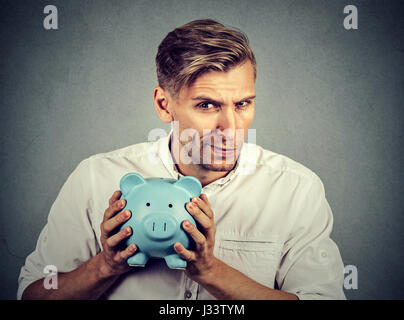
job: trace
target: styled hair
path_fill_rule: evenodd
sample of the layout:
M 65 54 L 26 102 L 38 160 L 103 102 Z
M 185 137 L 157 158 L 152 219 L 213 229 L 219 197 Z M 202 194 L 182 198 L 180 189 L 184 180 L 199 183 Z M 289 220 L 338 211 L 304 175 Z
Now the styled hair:
M 228 71 L 230 68 L 250 60 L 254 70 L 254 79 L 256 79 L 256 60 L 253 52 L 249 46 L 249 42 L 247 36 L 241 31 L 235 28 L 230 28 L 212 19 L 198 19 L 190 22 L 169 32 L 159 45 L 155 61 L 157 70 L 157 77 L 159 86 L 168 91 L 173 97 L 177 98 L 181 89 L 185 86 L 189 87 L 201 75 L 209 71 Z

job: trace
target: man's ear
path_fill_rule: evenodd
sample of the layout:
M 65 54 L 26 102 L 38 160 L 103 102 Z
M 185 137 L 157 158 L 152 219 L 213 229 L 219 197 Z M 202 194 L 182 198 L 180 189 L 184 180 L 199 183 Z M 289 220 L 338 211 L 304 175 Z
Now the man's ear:
M 172 114 L 172 108 L 170 108 L 169 103 L 169 96 L 170 98 L 168 91 L 159 86 L 155 86 L 153 94 L 154 106 L 157 112 L 160 119 L 164 122 L 168 123 L 173 122 L 174 118 Z

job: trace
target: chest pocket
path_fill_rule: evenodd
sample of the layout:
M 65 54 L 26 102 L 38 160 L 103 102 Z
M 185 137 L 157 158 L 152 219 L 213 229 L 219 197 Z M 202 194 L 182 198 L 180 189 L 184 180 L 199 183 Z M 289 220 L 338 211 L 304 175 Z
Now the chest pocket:
M 216 238 L 214 253 L 216 257 L 232 267 L 243 273 L 243 274 L 267 287 L 274 288 L 276 273 L 280 262 L 281 248 L 276 236 L 257 238 L 245 239 L 238 239 L 234 237 L 224 236 L 220 238 Z

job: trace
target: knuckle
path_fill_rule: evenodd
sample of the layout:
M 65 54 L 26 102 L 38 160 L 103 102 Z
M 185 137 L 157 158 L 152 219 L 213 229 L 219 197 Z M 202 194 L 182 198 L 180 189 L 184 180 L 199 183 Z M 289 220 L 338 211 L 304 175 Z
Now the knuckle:
M 119 261 L 122 261 L 127 259 L 128 257 L 126 251 L 127 250 L 122 250 L 124 251 L 119 252 L 118 257 L 119 257 Z
M 109 199 L 109 205 L 112 205 L 115 199 L 118 195 L 118 191 L 119 193 L 118 189 L 117 191 L 115 191 Z
M 192 214 L 196 217 L 194 218 L 199 218 L 203 217 L 203 213 L 199 210 L 195 210 L 194 214 Z
M 111 259 L 116 263 L 118 264 L 120 263 L 122 259 L 120 254 L 118 254 L 116 255 Z
M 198 239 L 196 239 L 195 242 L 198 247 L 203 247 L 205 245 L 206 241 L 204 239 L 200 238 Z
M 186 256 L 186 260 L 189 262 L 195 261 L 196 259 L 195 260 L 195 256 L 192 252 L 188 252 L 190 253 Z
M 101 233 L 105 234 L 106 233 L 105 226 L 104 222 L 103 221 L 100 225 L 100 227 Z
M 136 245 L 135 244 L 131 244 L 131 246 L 130 244 L 126 250 L 128 252 L 128 256 L 129 256 L 135 253 L 138 249 Z
M 122 200 L 116 200 L 114 203 L 114 209 L 116 210 L 120 209 L 123 203 Z
M 122 250 L 120 254 L 122 259 L 126 259 L 132 255 L 134 251 L 133 247 L 131 245 L 129 246 L 124 250 L 123 251 Z
M 126 260 L 128 258 L 134 254 L 137 250 L 137 248 L 135 244 L 130 244 L 126 249 L 120 252 L 121 257 Z
M 120 241 L 124 239 L 128 236 L 129 233 L 127 227 L 126 227 L 116 234 L 116 236 L 118 239 Z
M 113 245 L 113 239 L 110 238 L 112 237 L 106 239 L 105 243 L 108 247 L 112 247 Z
M 129 218 L 131 214 L 129 210 L 126 210 L 120 213 L 120 220 L 121 222 L 125 221 Z
M 120 257 L 121 261 L 125 261 L 131 256 L 133 252 L 129 251 L 129 249 L 127 249 L 125 250 L 120 252 Z
M 122 212 L 119 216 L 119 221 L 123 222 L 124 221 L 126 220 L 126 212 Z

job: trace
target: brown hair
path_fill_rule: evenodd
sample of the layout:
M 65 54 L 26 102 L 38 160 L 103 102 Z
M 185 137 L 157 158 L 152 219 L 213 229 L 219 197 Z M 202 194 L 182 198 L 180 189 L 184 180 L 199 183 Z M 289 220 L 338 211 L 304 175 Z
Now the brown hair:
M 230 68 L 244 62 L 248 59 L 252 64 L 254 71 L 254 77 L 256 80 L 256 60 L 254 54 L 249 46 L 248 38 L 242 31 L 227 27 L 217 21 L 210 19 L 202 19 L 192 21 L 168 33 L 159 46 L 156 58 L 157 75 L 159 86 L 168 90 L 173 97 L 177 98 L 180 91 L 183 86 L 191 86 L 197 77 L 208 71 L 226 71 Z

